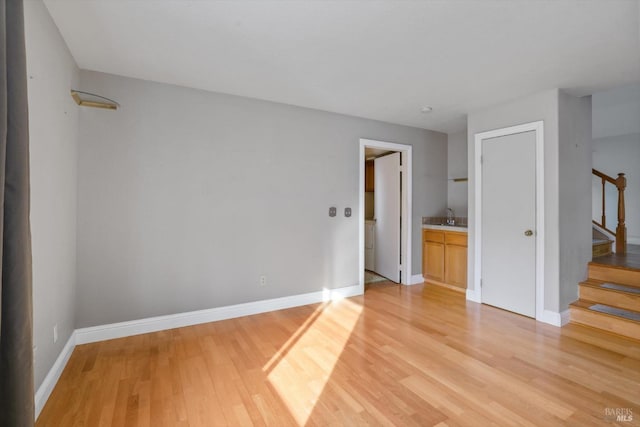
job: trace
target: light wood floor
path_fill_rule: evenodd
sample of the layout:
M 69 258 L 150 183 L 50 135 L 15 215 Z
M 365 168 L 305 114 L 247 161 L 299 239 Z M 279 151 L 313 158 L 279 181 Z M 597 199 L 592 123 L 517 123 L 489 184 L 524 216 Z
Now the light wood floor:
M 465 301 L 463 294 L 427 284 L 405 287 L 384 283 L 370 285 L 364 296 L 322 305 L 315 305 L 92 344 L 78 346 L 38 420 L 37 426 L 125 426 L 310 425 L 483 426 L 487 425 L 540 426 L 566 425 L 583 426 L 617 425 L 611 414 L 617 411 L 632 415 L 633 421 L 616 423 L 621 426 L 640 425 L 640 343 L 574 324 L 560 329 L 494 308 Z

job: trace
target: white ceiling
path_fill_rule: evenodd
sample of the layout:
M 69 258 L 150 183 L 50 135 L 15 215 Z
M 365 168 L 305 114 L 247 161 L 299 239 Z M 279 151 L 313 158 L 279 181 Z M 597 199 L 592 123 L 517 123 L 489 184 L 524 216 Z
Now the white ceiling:
M 639 0 L 552 0 L 309 1 L 105 0 L 44 0 L 80 68 L 225 93 L 233 94 L 447 132 L 463 130 L 467 112 L 557 86 L 579 96 L 640 80 Z M 423 115 L 419 109 L 427 104 L 435 111 Z

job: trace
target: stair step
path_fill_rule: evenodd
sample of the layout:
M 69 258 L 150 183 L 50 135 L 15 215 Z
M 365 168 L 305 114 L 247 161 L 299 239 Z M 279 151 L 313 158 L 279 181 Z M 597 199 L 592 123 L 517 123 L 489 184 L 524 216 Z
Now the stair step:
M 602 256 L 608 255 L 612 253 L 612 247 L 613 241 L 604 239 L 592 239 L 592 257 L 595 258 Z
M 589 279 L 599 280 L 600 281 L 640 287 L 640 270 L 629 267 L 608 265 L 604 264 L 598 264 L 596 260 L 589 263 L 588 272 Z
M 579 292 L 579 298 L 583 300 L 592 301 L 616 307 L 640 312 L 640 287 L 631 286 L 608 282 L 604 282 L 591 279 L 580 283 Z
M 595 239 L 604 240 L 612 240 L 608 235 L 598 229 L 594 227 L 592 227 L 592 237 L 595 241 Z
M 580 299 L 570 305 L 570 309 L 571 321 L 611 332 L 638 340 L 640 340 L 640 312 L 621 308 L 586 300 Z
M 613 243 L 613 241 L 606 239 L 599 239 L 593 238 L 592 240 L 592 244 L 595 245 L 605 244 L 609 244 Z

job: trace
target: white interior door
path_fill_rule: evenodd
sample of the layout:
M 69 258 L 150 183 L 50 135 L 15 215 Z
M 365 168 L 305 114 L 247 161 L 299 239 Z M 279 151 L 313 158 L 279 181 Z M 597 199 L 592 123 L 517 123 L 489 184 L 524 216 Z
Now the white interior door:
M 400 282 L 400 240 L 401 194 L 400 171 L 400 153 L 396 152 L 382 157 L 376 158 L 374 166 L 375 173 L 374 184 L 374 216 L 376 221 L 374 236 L 375 260 L 374 264 L 375 272 L 395 282 Z
M 482 140 L 482 203 L 481 264 L 482 302 L 494 306 L 531 317 L 536 316 L 536 241 L 535 237 L 536 213 L 536 131 L 519 133 Z

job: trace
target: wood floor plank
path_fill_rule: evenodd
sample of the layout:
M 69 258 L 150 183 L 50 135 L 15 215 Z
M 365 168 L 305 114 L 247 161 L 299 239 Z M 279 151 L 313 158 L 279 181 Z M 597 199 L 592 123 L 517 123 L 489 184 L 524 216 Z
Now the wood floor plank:
M 553 425 L 615 425 L 606 412 L 626 408 L 634 414 L 634 421 L 623 425 L 640 425 L 640 342 L 577 324 L 558 329 L 512 313 L 466 301 L 460 293 L 432 285 L 402 287 L 382 282 L 369 285 L 364 296 L 166 331 L 78 346 L 74 351 L 36 426 L 287 426 L 292 425 L 329 426 L 400 425 L 404 426 Z

